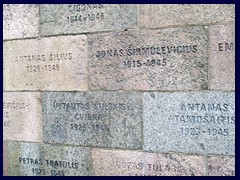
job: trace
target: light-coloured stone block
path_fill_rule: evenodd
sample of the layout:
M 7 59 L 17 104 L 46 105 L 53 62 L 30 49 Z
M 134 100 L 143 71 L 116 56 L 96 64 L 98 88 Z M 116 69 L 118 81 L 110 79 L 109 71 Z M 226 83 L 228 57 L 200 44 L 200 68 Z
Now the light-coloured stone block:
M 113 150 L 93 149 L 92 152 L 93 168 L 96 176 L 202 176 L 206 175 L 205 157 L 201 156 L 191 156 L 176 154 L 161 154 L 142 152 L 133 151 Z
M 39 14 L 38 5 L 28 4 L 3 4 L 3 39 L 13 39 L 22 38 L 33 37 L 37 37 L 39 32 Z
M 92 171 L 91 156 L 90 148 L 84 147 L 63 146 L 38 143 L 28 143 L 12 142 L 8 143 L 9 154 L 8 159 L 9 157 L 9 175 L 12 176 L 85 176 L 92 175 Z
M 209 53 L 210 51 L 209 68 L 209 89 L 214 90 L 224 90 L 228 91 L 231 90 L 235 90 L 235 25 L 233 24 L 229 24 L 227 25 L 218 25 L 210 26 L 210 48 Z
M 58 34 L 72 34 L 88 32 L 108 31 L 121 30 L 132 28 L 137 28 L 137 20 L 138 16 L 137 5 L 125 4 L 63 4 L 59 5 L 53 4 L 46 4 L 44 5 L 40 5 L 40 12 L 41 16 L 40 21 L 40 32 L 42 36 Z
M 4 57 L 4 90 L 8 91 L 23 90 L 27 90 L 31 91 L 38 90 L 66 91 L 83 90 L 87 90 L 87 55 L 86 38 L 85 34 L 80 36 L 67 36 L 49 37 L 40 39 L 22 40 L 3 42 L 4 51 L 3 49 Z
M 166 92 L 154 92 L 144 93 L 143 106 L 143 121 L 144 119 L 143 128 L 144 144 L 143 149 L 147 151 L 162 152 L 175 152 L 203 154 L 216 154 L 235 155 L 235 93 L 231 92 L 210 92 L 176 92 L 172 93 Z
M 207 48 L 208 44 L 207 35 L 207 30 L 202 27 L 188 27 L 186 28 L 175 28 L 156 30 L 150 30 L 130 31 L 106 33 L 89 35 L 88 36 L 89 78 L 89 88 L 92 90 L 162 90 L 200 90 L 207 89 Z
M 4 92 L 3 95 L 3 139 L 11 140 L 26 141 L 41 142 L 43 141 L 42 134 L 43 123 L 42 122 L 42 110 L 41 97 L 39 92 Z
M 157 28 L 169 26 L 184 25 L 205 25 L 215 23 L 219 23 L 230 22 L 235 21 L 235 4 L 152 4 L 144 5 L 140 4 L 139 7 L 139 24 L 140 28 Z

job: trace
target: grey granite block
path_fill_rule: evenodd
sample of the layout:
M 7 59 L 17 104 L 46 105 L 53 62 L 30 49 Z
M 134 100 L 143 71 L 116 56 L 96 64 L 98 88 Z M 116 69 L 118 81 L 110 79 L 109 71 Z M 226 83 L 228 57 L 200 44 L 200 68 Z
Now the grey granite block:
M 87 146 L 108 147 L 112 147 L 137 149 L 142 147 L 141 136 L 141 94 L 132 92 L 125 93 L 117 92 L 60 92 L 47 92 L 42 94 L 43 106 L 44 132 L 43 131 L 44 142 L 51 143 L 71 144 Z
M 137 5 L 125 4 L 63 4 L 59 5 L 55 4 L 46 4 L 44 5 L 40 5 L 40 33 L 42 36 L 60 34 L 72 34 L 88 32 L 106 31 L 121 30 L 137 27 Z
M 162 93 L 152 92 L 144 93 L 143 107 L 144 129 L 144 150 L 158 152 L 176 152 L 204 154 L 216 154 L 235 155 L 235 93 L 231 92 L 176 92 L 172 93 L 166 92 Z

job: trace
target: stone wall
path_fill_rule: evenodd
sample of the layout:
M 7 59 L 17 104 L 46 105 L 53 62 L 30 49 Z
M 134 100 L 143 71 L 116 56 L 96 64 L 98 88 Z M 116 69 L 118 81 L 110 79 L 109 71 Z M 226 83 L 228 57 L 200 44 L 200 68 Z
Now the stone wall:
M 71 176 L 97 176 L 101 175 L 124 176 L 204 176 L 208 175 L 235 176 L 235 5 L 213 4 L 136 5 L 110 4 L 31 5 L 5 5 L 3 15 L 4 80 L 3 125 L 3 139 L 4 175 L 17 176 Z

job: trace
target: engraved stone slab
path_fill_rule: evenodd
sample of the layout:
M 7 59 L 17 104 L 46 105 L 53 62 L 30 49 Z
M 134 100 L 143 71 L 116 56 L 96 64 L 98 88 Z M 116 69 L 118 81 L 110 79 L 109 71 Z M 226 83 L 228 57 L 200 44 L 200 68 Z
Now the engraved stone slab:
M 96 176 L 199 176 L 206 175 L 205 157 L 201 156 L 191 156 L 176 154 L 161 154 L 142 152 L 132 151 L 114 150 L 92 149 L 93 168 Z
M 105 89 L 108 90 L 117 90 L 121 89 L 128 90 L 198 90 L 207 88 L 207 31 L 202 27 L 190 27 L 188 28 L 175 28 L 156 30 L 129 31 L 89 35 L 88 38 L 89 68 L 90 80 L 89 88 L 93 90 Z
M 9 152 L 9 175 L 12 176 L 81 176 L 92 175 L 92 167 L 90 153 L 90 149 L 85 147 L 86 148 L 79 147 L 54 145 L 31 143 L 9 142 L 8 146 Z
M 218 25 L 210 26 L 210 47 L 209 74 L 209 89 L 218 90 L 235 90 L 235 24 L 230 24 L 228 25 Z
M 3 138 L 9 140 L 28 141 L 41 142 L 43 141 L 42 134 L 42 107 L 40 93 L 38 92 L 4 92 L 3 95 Z
M 171 93 L 165 92 L 161 93 L 153 92 L 148 93 L 144 93 L 143 107 L 144 129 L 144 150 L 158 152 L 180 152 L 187 153 L 210 154 L 218 154 L 235 155 L 235 93 L 231 92 L 179 92 Z
M 3 39 L 12 39 L 21 38 L 32 37 L 36 37 L 38 36 L 39 20 L 38 9 L 38 5 L 28 4 L 3 4 Z
M 208 175 L 211 176 L 235 176 L 235 157 L 220 156 L 218 157 L 207 157 L 207 163 Z
M 47 35 L 62 34 L 70 34 L 88 32 L 107 31 L 118 30 L 122 30 L 132 28 L 137 28 L 137 5 L 125 4 L 72 4 L 52 5 L 49 4 L 45 5 L 40 5 L 40 15 L 41 13 L 40 22 L 40 32 L 43 36 Z
M 103 92 L 75 92 L 67 93 L 47 92 L 42 94 L 43 102 L 44 136 L 44 142 L 51 143 L 71 144 L 87 146 L 108 147 L 113 147 L 137 149 L 142 147 L 141 136 L 141 93 Z
M 49 90 L 60 91 L 83 90 L 87 90 L 87 65 L 86 38 L 85 34 L 80 36 L 50 37 L 41 39 L 23 40 L 4 42 L 4 90 Z
M 8 176 L 8 157 L 7 159 L 8 154 L 7 143 L 6 141 L 3 141 L 3 176 Z
M 164 4 L 158 4 L 144 5 L 140 4 L 139 7 L 139 24 L 141 28 L 156 28 L 175 25 L 187 25 L 192 24 L 199 25 L 215 23 L 219 23 L 235 21 L 235 4 Z

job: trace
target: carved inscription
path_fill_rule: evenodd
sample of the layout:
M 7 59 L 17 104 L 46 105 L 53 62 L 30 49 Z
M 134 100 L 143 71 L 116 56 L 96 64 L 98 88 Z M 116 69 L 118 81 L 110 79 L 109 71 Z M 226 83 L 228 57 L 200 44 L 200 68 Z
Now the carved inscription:
M 13 141 L 8 143 L 9 150 L 10 167 L 11 167 L 9 175 L 20 176 L 24 175 L 33 176 L 68 176 L 91 175 L 90 163 L 91 165 L 90 156 L 90 152 L 89 148 L 85 148 L 68 146 L 62 146 L 51 144 L 51 145 L 39 143 L 24 143 Z
M 121 49 L 112 49 L 96 51 L 96 58 L 99 59 L 105 58 L 126 57 L 135 57 L 137 58 L 133 60 L 127 60 L 123 61 L 123 63 L 124 69 L 129 68 L 153 67 L 161 67 L 166 66 L 168 62 L 169 63 L 170 59 L 168 57 L 169 54 L 180 54 L 197 53 L 197 45 L 180 45 L 176 46 L 165 46 L 161 47 L 157 46 L 148 46 L 135 48 Z M 149 58 L 149 56 L 153 56 L 153 55 L 157 55 L 160 57 L 156 58 Z M 146 55 L 146 59 L 137 59 L 140 55 L 141 58 L 141 56 L 145 57 Z
M 195 27 L 193 28 L 172 28 L 155 31 L 151 30 L 133 31 L 127 31 L 119 32 L 88 35 L 88 41 L 89 57 L 90 89 L 95 90 L 103 89 L 114 90 L 118 90 L 122 89 L 127 90 L 176 90 L 185 89 L 194 90 L 207 88 L 206 80 L 207 58 L 205 55 L 207 48 L 206 31 L 200 27 Z M 194 38 L 199 36 L 202 38 Z M 112 78 L 108 78 L 110 74 Z
M 31 174 L 34 175 L 43 176 L 41 175 L 60 176 L 66 176 L 67 174 L 66 168 L 67 169 L 78 170 L 79 168 L 79 163 L 75 161 L 78 161 L 76 160 L 68 161 L 58 160 L 48 159 L 38 158 L 40 159 L 35 158 L 23 157 L 19 157 L 18 160 L 20 166 L 23 166 L 28 165 L 31 170 Z
M 144 139 L 145 145 L 144 150 L 150 150 L 156 152 L 173 152 L 208 154 L 214 154 L 235 155 L 235 106 L 234 102 L 235 94 L 234 92 L 217 92 L 195 92 L 153 93 L 144 93 L 144 99 L 143 103 L 144 111 L 143 116 L 145 125 L 144 130 Z
M 11 140 L 28 141 L 32 141 L 37 142 L 42 141 L 42 117 L 41 111 L 42 113 L 40 102 L 39 103 L 40 97 L 40 93 L 36 92 L 4 92 L 3 95 L 3 133 L 4 139 Z
M 160 154 L 153 153 L 122 150 L 114 150 L 94 149 L 92 153 L 93 161 L 93 167 L 95 172 L 97 176 L 130 176 L 166 176 L 171 175 L 169 176 L 186 175 L 205 175 L 205 159 L 200 156 L 190 156 L 175 154 Z
M 108 5 L 98 4 L 73 4 L 68 6 L 68 10 L 71 14 L 71 16 L 67 16 L 66 18 L 68 23 L 75 23 L 79 22 L 82 23 L 86 23 L 90 21 L 99 21 L 104 20 L 104 15 L 105 17 L 104 11 L 102 11 L 103 7 Z
M 62 93 L 58 92 L 49 92 L 43 93 L 44 123 L 44 141 L 49 143 L 53 142 L 57 142 L 65 144 L 106 147 L 139 148 L 141 145 L 141 115 L 140 100 L 141 96 L 137 93 L 103 92 L 66 92 Z
M 129 171 L 133 170 L 137 172 L 130 172 L 126 174 L 129 176 L 161 176 L 165 174 L 166 173 L 184 173 L 184 169 L 183 167 L 179 165 L 177 166 L 173 164 L 169 163 L 169 164 L 154 163 L 142 162 L 122 161 L 114 161 L 114 165 L 113 167 L 117 169 L 123 169 Z M 140 170 L 146 173 L 138 173 L 139 169 Z
M 133 109 L 132 106 L 123 102 L 93 102 L 95 103 L 87 102 L 83 102 L 79 101 L 71 102 L 66 101 L 62 102 L 55 100 L 53 104 L 53 108 L 56 110 L 65 111 L 71 112 L 71 117 L 70 115 L 69 119 L 71 122 L 67 128 L 69 128 L 71 132 L 72 131 L 77 131 L 83 133 L 88 133 L 89 131 L 97 133 L 101 133 L 103 131 L 109 131 L 110 127 L 109 120 L 110 122 L 110 114 L 109 116 L 110 111 L 130 111 Z M 50 125 L 54 128 L 55 127 L 56 127 L 59 122 L 55 120 L 55 123 Z
M 214 25 L 210 26 L 210 35 L 209 33 L 210 40 L 209 49 L 210 47 L 209 66 L 209 89 L 212 90 L 235 91 L 235 50 L 236 46 L 235 41 L 235 25 L 233 22 L 232 24 L 220 25 Z
M 137 5 L 133 5 L 129 4 L 125 5 L 113 4 L 64 4 L 54 5 L 47 4 L 43 5 L 40 5 L 40 12 L 41 16 L 40 21 L 40 34 L 42 35 L 73 34 L 87 32 L 93 32 L 117 30 L 121 30 L 126 29 L 133 28 L 137 27 Z
M 80 36 L 66 36 L 35 39 L 31 39 L 19 41 L 10 41 L 4 42 L 4 90 L 10 91 L 29 90 L 50 90 L 55 91 L 86 90 L 87 86 L 86 72 L 87 68 L 86 59 L 86 50 L 85 46 L 86 40 L 86 36 L 82 35 Z
M 11 120 L 14 118 L 10 115 L 14 112 L 11 111 L 22 110 L 24 111 L 28 106 L 27 102 L 21 101 L 22 102 L 18 101 L 20 102 L 12 101 L 13 102 L 8 101 L 4 101 L 3 104 L 3 115 L 4 119 L 3 126 L 6 128 L 10 128 L 11 126 L 11 122 L 12 124 Z
M 229 130 L 225 125 L 235 124 L 235 116 L 230 113 L 229 115 L 229 110 L 230 104 L 228 103 L 181 103 L 179 108 L 180 112 L 184 112 L 184 115 L 178 114 L 179 115 L 174 115 L 174 120 L 179 124 L 184 126 L 180 128 L 180 130 L 182 135 L 188 136 L 190 135 L 194 136 L 202 134 L 206 135 L 215 136 L 229 136 Z M 204 115 L 193 115 L 195 111 Z M 210 124 L 214 128 L 208 128 Z M 219 125 L 223 125 L 222 128 L 219 128 Z M 215 128 L 214 125 L 218 125 Z M 201 127 L 198 126 L 201 125 Z
M 235 43 L 233 42 L 229 43 L 220 43 L 218 44 L 219 50 L 220 51 L 235 51 Z
M 157 46 L 149 46 L 133 48 L 125 49 L 110 49 L 106 50 L 96 51 L 96 58 L 100 59 L 101 58 L 122 57 L 120 56 L 140 56 L 159 55 L 163 55 L 172 53 L 176 54 L 187 53 L 196 53 L 197 51 L 197 45 L 180 45 L 176 46 L 165 46 L 161 47 Z
M 60 69 L 60 65 L 58 64 L 62 62 L 60 61 L 71 61 L 72 59 L 72 53 L 49 53 L 49 55 L 44 54 L 24 55 L 20 55 L 15 57 L 15 63 L 24 63 L 28 64 L 26 67 L 27 72 L 32 73 L 36 73 L 41 71 L 45 72 L 52 71 L 59 71 Z M 33 65 L 29 65 L 29 63 L 31 64 Z

